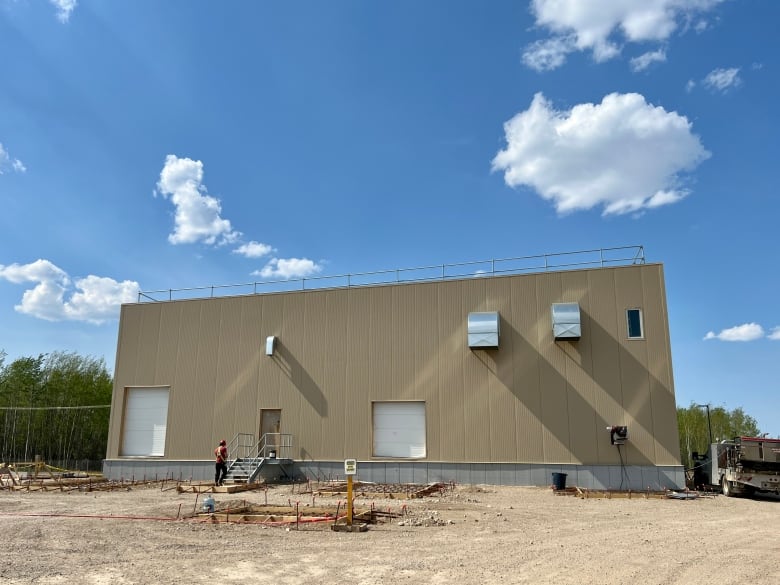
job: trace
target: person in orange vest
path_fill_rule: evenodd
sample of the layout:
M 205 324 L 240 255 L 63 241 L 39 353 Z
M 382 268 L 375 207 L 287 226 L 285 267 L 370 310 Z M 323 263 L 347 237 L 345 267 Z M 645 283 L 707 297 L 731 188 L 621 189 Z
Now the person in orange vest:
M 227 467 L 228 451 L 226 446 L 226 442 L 224 439 L 220 441 L 218 446 L 214 452 L 216 458 L 215 469 L 215 485 L 217 486 L 224 485 L 224 480 L 227 474 Z

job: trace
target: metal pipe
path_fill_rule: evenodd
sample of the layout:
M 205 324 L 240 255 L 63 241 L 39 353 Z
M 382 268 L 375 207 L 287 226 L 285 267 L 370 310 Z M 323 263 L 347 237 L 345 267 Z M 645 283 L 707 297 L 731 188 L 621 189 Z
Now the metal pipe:
M 710 404 L 697 404 L 694 406 L 701 408 L 706 408 L 709 436 L 710 446 L 713 442 L 713 438 L 711 425 L 710 408 Z

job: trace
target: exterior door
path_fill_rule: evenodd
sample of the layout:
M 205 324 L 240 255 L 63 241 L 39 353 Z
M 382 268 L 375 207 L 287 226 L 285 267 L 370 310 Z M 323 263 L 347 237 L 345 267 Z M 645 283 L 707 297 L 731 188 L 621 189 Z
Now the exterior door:
M 274 452 L 273 456 L 278 458 L 279 454 L 281 423 L 281 409 L 262 409 L 260 420 L 260 440 L 265 436 L 265 441 L 261 446 L 264 452 L 259 455 L 265 457 L 271 457 L 271 451 Z

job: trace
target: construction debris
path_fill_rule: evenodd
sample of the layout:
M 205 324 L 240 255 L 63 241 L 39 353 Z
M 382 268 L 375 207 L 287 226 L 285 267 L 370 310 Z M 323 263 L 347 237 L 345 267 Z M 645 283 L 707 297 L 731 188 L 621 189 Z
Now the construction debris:
M 0 486 L 4 487 L 18 485 L 19 477 L 15 470 L 7 463 L 3 463 L 0 467 Z
M 445 526 L 453 523 L 453 520 L 446 520 L 442 519 L 437 511 L 426 511 L 417 514 L 409 515 L 402 520 L 398 522 L 398 526 L 428 527 L 435 526 Z
M 577 486 L 560 489 L 553 489 L 554 495 L 564 495 L 575 496 L 584 499 L 593 499 L 597 498 L 606 499 L 616 499 L 620 498 L 627 499 L 661 499 L 669 497 L 669 490 L 658 491 L 649 489 L 641 491 L 633 490 L 601 490 L 576 487 Z
M 232 493 L 263 489 L 269 489 L 265 483 L 248 483 L 232 484 L 216 486 L 212 483 L 186 483 L 177 485 L 177 491 L 180 493 L 188 492 L 189 493 Z
M 192 519 L 210 523 L 226 523 L 259 524 L 270 526 L 297 526 L 316 523 L 326 523 L 339 524 L 345 522 L 344 508 L 339 504 L 335 506 L 302 506 L 298 503 L 289 506 L 269 505 L 256 505 L 234 500 L 222 502 L 216 505 L 213 511 L 201 509 L 184 515 L 184 519 Z M 373 524 L 401 517 L 405 512 L 405 508 L 398 512 L 393 512 L 389 510 L 379 510 L 372 505 L 369 509 L 353 510 L 353 521 L 362 524 Z
M 434 495 L 439 495 L 451 487 L 450 485 L 443 483 L 417 484 L 383 484 L 355 481 L 353 485 L 353 498 L 362 497 L 396 499 L 406 499 L 421 498 Z M 342 482 L 328 485 L 327 489 L 319 489 L 315 493 L 321 496 L 346 496 L 347 490 L 347 484 Z

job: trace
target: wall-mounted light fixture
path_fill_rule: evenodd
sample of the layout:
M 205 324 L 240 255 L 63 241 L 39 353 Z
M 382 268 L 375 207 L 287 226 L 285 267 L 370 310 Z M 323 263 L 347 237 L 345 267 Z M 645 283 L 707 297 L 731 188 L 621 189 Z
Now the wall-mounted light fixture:
M 274 352 L 276 341 L 276 336 L 268 336 L 266 339 L 265 351 L 265 355 L 272 356 Z

